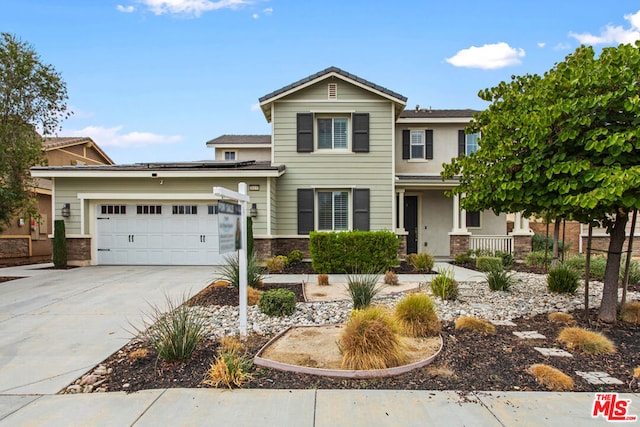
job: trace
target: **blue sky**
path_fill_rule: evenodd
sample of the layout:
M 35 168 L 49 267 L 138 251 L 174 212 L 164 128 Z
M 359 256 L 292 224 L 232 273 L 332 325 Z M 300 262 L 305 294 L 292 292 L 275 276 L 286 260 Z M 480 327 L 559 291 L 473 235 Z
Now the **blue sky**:
M 257 106 L 258 97 L 333 65 L 409 97 L 407 107 L 482 109 L 487 105 L 476 96 L 479 90 L 494 86 L 514 74 L 543 73 L 583 43 L 599 48 L 640 39 L 640 2 L 628 0 L 604 1 L 587 0 L 487 1 L 399 1 L 181 0 L 0 0 L 0 31 L 11 33 L 32 44 L 44 62 L 53 65 L 67 83 L 72 118 L 64 121 L 59 136 L 90 136 L 118 163 L 213 159 L 213 150 L 205 148 L 205 142 L 223 134 L 270 134 L 270 126 Z

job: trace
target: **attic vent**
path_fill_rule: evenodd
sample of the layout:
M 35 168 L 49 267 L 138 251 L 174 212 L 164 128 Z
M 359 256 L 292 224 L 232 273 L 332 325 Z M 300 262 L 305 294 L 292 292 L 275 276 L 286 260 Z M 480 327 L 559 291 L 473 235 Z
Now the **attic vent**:
M 337 99 L 337 83 L 329 83 L 328 86 L 328 99 Z

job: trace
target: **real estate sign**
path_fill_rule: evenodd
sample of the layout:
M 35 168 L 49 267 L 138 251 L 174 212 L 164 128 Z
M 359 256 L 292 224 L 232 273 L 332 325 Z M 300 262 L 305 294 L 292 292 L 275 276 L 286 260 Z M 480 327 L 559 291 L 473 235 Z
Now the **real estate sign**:
M 240 205 L 222 201 L 218 201 L 218 215 L 219 249 L 220 254 L 233 252 L 241 248 L 241 207 Z

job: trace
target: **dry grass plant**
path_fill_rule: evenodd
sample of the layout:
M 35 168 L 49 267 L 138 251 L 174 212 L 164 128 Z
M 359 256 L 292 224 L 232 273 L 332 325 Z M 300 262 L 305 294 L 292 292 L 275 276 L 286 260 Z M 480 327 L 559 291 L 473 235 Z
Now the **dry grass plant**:
M 574 387 L 574 383 L 572 379 L 561 371 L 548 365 L 542 364 L 535 364 L 530 367 L 529 371 L 534 375 L 540 384 L 546 386 L 549 390 L 558 392 L 567 391 L 571 391 Z
M 573 325 L 577 323 L 576 322 L 572 315 L 568 313 L 559 312 L 555 312 L 553 313 L 549 313 L 548 316 L 548 320 L 553 323 L 569 325 Z
M 640 367 L 635 367 L 633 371 L 633 378 L 638 379 L 640 379 Z
M 219 339 L 220 351 L 222 353 L 231 353 L 242 354 L 245 350 L 245 346 L 238 338 L 230 336 L 226 336 Z
M 342 362 L 342 369 L 361 370 L 384 369 L 401 365 L 405 362 L 405 357 L 398 333 L 398 327 L 393 318 L 385 308 L 375 306 L 355 312 L 340 337 L 338 343 L 343 357 Z
M 466 316 L 462 316 L 455 320 L 455 330 L 466 330 L 475 332 L 479 332 L 487 334 L 495 334 L 496 330 L 494 325 L 488 321 L 484 319 L 480 319 Z
M 441 322 L 436 313 L 434 302 L 428 295 L 421 293 L 412 293 L 403 298 L 396 306 L 394 312 L 394 316 L 405 335 L 412 337 L 427 337 L 434 336 L 440 333 L 441 329 Z
M 386 271 L 384 275 L 383 282 L 387 285 L 394 286 L 398 286 L 399 282 L 397 274 L 392 271 Z
M 630 323 L 639 324 L 640 322 L 640 301 L 630 301 L 632 302 L 627 302 L 624 306 L 622 310 L 621 317 L 622 321 Z
M 251 306 L 257 305 L 263 292 L 253 287 L 247 287 L 247 295 L 248 305 Z
M 128 354 L 128 359 L 132 362 L 143 360 L 149 357 L 149 353 L 148 349 L 144 348 L 140 348 L 133 351 Z
M 563 343 L 570 349 L 576 349 L 586 353 L 596 355 L 616 352 L 615 345 L 607 337 L 600 333 L 577 327 L 566 327 L 560 331 L 560 333 L 557 339 L 559 342 Z
M 207 378 L 203 383 L 217 387 L 224 386 L 228 388 L 239 387 L 250 381 L 253 377 L 250 371 L 252 364 L 251 360 L 243 355 L 236 353 L 221 352 L 216 358 L 207 372 Z
M 317 277 L 318 286 L 328 286 L 329 284 L 329 275 L 327 274 L 319 274 Z

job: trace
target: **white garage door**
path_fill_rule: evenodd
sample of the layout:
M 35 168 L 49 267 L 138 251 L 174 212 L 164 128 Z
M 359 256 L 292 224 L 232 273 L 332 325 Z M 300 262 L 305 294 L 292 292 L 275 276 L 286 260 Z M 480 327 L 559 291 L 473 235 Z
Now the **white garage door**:
M 219 265 L 224 264 L 224 257 L 218 253 L 218 222 L 215 205 L 186 203 L 178 204 L 144 203 L 140 204 L 119 203 L 97 205 L 97 263 L 101 265 L 115 264 L 120 265 Z

